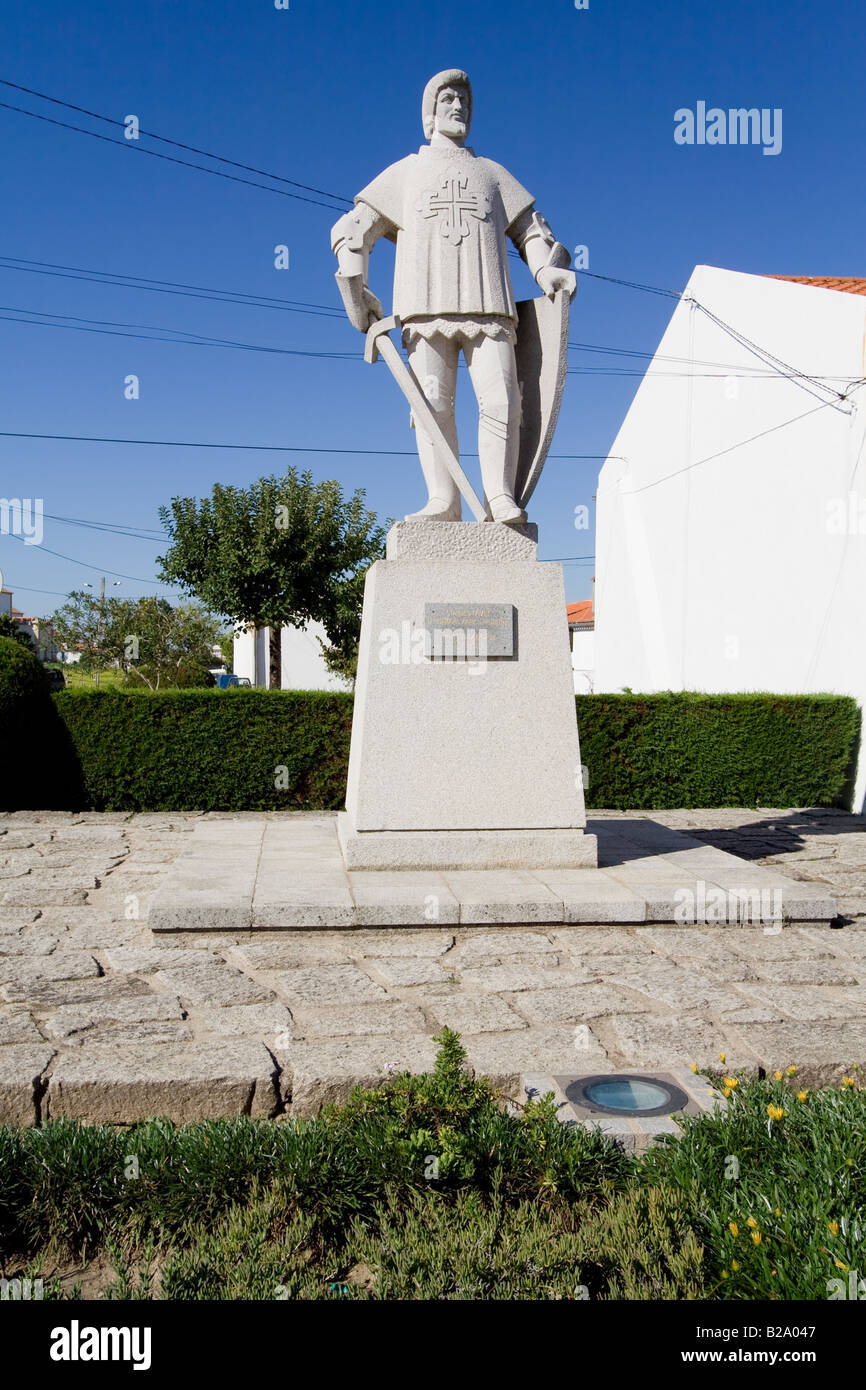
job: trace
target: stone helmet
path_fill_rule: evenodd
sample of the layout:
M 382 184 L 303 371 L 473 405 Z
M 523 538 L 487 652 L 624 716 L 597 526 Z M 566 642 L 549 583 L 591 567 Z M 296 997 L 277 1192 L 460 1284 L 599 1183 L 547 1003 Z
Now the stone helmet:
M 439 72 L 429 80 L 425 87 L 422 99 L 422 121 L 425 138 L 429 141 L 434 131 L 434 120 L 437 97 L 445 87 L 457 85 L 464 87 L 468 94 L 468 118 L 467 125 L 471 124 L 473 100 L 470 80 L 466 72 L 459 69 L 453 68 Z

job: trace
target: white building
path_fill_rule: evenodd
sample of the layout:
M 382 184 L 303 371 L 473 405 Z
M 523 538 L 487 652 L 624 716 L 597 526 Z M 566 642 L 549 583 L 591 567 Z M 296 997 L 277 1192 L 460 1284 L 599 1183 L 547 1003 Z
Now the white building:
M 700 266 L 695 269 L 601 471 L 597 498 L 595 690 L 832 692 L 852 695 L 866 708 L 866 464 L 863 459 L 866 399 L 866 280 L 764 276 Z M 857 810 L 866 802 L 866 757 L 861 756 L 855 795 Z
M 328 671 L 318 638 L 326 638 L 324 627 L 318 623 L 310 623 L 302 627 L 286 626 L 281 629 L 281 689 L 346 691 L 351 689 L 350 683 Z M 268 688 L 270 684 L 269 668 L 270 628 L 249 628 L 235 630 L 234 643 L 234 674 L 249 679 L 253 686 Z
M 567 604 L 567 613 L 572 659 L 574 690 L 576 694 L 592 693 L 594 689 L 594 635 L 593 600 L 589 599 Z

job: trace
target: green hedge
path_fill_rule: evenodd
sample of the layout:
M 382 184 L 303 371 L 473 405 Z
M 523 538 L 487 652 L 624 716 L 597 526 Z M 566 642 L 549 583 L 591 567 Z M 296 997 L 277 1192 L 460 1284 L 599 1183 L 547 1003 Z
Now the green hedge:
M 52 699 L 49 683 L 42 665 L 34 653 L 12 638 L 0 636 L 0 809 L 32 809 L 84 805 L 78 765 L 67 730 Z
M 59 692 L 53 698 L 54 725 L 42 741 L 51 752 L 49 776 L 24 778 L 29 800 L 13 800 L 9 778 L 3 778 L 2 806 L 111 810 L 256 810 L 341 807 L 344 799 L 352 714 L 351 695 L 320 692 L 176 690 L 162 692 L 78 689 Z M 583 762 L 588 771 L 587 806 L 622 808 L 849 805 L 861 716 L 853 698 L 837 696 L 717 695 L 674 693 L 654 695 L 585 695 L 576 697 Z
M 576 696 L 582 761 L 588 772 L 587 805 L 600 807 L 635 808 L 850 805 L 855 759 L 859 743 L 860 711 L 854 698 L 834 695 L 712 694 L 677 692 L 641 696 L 633 694 Z
M 353 701 L 351 695 L 316 692 L 193 689 L 152 692 L 66 690 L 53 697 L 80 759 L 87 802 L 93 809 L 168 810 L 256 810 L 340 807 L 344 803 Z

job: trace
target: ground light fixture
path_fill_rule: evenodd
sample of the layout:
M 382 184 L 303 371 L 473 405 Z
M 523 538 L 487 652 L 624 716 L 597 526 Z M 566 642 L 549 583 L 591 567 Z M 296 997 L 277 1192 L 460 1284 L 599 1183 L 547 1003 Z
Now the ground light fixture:
M 565 1094 L 572 1104 L 589 1113 L 609 1116 L 640 1117 L 662 1116 L 685 1111 L 689 1106 L 689 1096 L 667 1076 L 652 1076 L 624 1073 L 611 1073 L 594 1075 L 573 1080 L 565 1087 Z
M 567 1127 L 581 1126 L 589 1131 L 598 1131 L 622 1145 L 627 1152 L 640 1153 L 664 1135 L 677 1136 L 681 1134 L 683 1116 L 695 1117 L 726 1109 L 726 1102 L 711 1080 L 681 1062 L 652 1072 L 636 1072 L 626 1069 L 590 1074 L 573 1071 L 566 1075 L 524 1071 L 521 1078 L 524 1094 L 532 1100 L 550 1094 L 556 1106 L 557 1119 Z

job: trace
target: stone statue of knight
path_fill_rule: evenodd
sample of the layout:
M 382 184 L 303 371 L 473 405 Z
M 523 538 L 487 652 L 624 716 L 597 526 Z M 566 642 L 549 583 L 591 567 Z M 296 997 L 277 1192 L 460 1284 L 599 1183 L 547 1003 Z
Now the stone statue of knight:
M 456 454 L 455 394 L 459 356 L 463 352 L 479 407 L 478 447 L 487 516 L 494 521 L 520 525 L 527 516 L 515 494 L 521 415 L 521 397 L 515 354 L 518 318 L 508 267 L 508 240 L 512 242 L 545 295 L 574 294 L 576 283 L 569 256 L 535 208 L 533 196 L 501 165 L 477 155 L 465 143 L 472 115 L 472 89 L 466 72 L 450 68 L 433 76 L 423 92 L 422 121 L 428 145 L 390 166 L 356 195 L 354 209 L 340 218 L 332 230 L 332 247 L 338 259 L 337 281 L 350 322 L 363 333 L 384 316 L 381 304 L 368 287 L 369 250 L 381 236 L 396 242 L 393 312 L 401 320 L 409 364 L 446 439 Z M 417 448 L 429 496 L 426 505 L 409 519 L 460 521 L 461 493 L 435 442 L 415 420 Z

